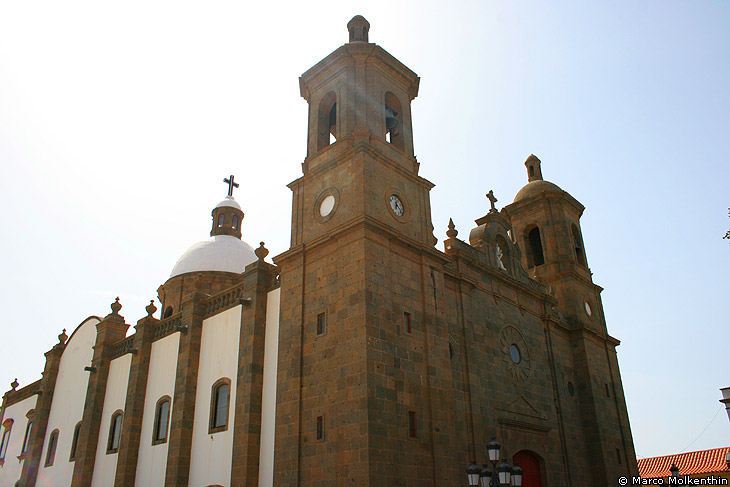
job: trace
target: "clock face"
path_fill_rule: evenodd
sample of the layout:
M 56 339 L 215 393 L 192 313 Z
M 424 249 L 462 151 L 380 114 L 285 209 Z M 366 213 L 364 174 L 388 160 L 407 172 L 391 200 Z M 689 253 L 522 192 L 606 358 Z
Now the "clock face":
M 588 301 L 585 301 L 584 304 L 585 309 L 586 313 L 589 317 L 592 316 L 592 309 Z
M 400 217 L 404 215 L 404 208 L 403 204 L 399 198 L 399 197 L 394 194 L 389 197 L 390 206 L 392 210 L 396 215 Z

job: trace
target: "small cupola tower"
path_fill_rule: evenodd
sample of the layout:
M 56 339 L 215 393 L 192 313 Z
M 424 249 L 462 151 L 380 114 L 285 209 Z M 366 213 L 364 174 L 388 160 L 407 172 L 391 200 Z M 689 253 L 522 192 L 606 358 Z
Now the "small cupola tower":
M 241 224 L 244 214 L 240 206 L 234 199 L 232 194 L 233 188 L 240 185 L 234 181 L 234 177 L 232 174 L 229 178 L 224 178 L 224 182 L 229 186 L 228 194 L 225 199 L 216 205 L 212 212 L 212 228 L 210 234 L 213 237 L 220 235 L 226 235 L 235 237 L 240 239 L 242 237 L 241 230 Z
M 568 193 L 556 185 L 543 179 L 540 160 L 531 154 L 524 163 L 527 169 L 528 182 L 517 194 L 513 202 L 502 210 L 511 223 L 515 243 L 521 248 L 523 265 L 529 274 L 554 291 L 559 303 L 557 307 L 567 315 L 578 317 L 582 321 L 605 328 L 603 320 L 596 311 L 600 308 L 600 287 L 594 284 L 587 263 L 580 227 L 580 219 L 585 207 Z

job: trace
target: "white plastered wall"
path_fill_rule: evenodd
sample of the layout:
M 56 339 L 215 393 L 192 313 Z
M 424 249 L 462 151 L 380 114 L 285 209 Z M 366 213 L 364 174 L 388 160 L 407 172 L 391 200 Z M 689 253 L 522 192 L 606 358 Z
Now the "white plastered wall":
M 107 454 L 107 449 L 111 417 L 116 410 L 124 410 L 130 370 L 132 355 L 128 353 L 110 363 L 99 434 L 94 469 L 91 487 L 107 487 L 113 485 L 118 458 L 118 453 Z
M 13 420 L 9 440 L 4 462 L 0 468 L 0 486 L 13 486 L 20 477 L 22 473 L 23 459 L 18 458 L 21 454 L 22 446 L 24 441 L 27 423 L 28 423 L 27 413 L 35 407 L 37 396 L 34 395 L 5 408 L 3 419 L 3 424 L 8 420 Z M 0 428 L 0 436 L 5 432 L 4 428 Z
M 90 373 L 83 368 L 91 365 L 97 332 L 96 327 L 100 320 L 96 318 L 89 318 L 79 325 L 67 342 L 61 358 L 41 457 L 36 485 L 60 487 L 70 486 L 73 474 L 74 462 L 69 460 L 73 434 L 76 425 L 82 418 Z M 56 429 L 60 430 L 53 465 L 48 467 L 44 466 L 47 453 L 49 435 Z
M 241 305 L 204 320 L 203 324 L 193 429 L 189 486 L 221 485 L 225 487 L 230 485 L 232 461 L 233 427 L 237 381 L 238 358 L 240 334 Z M 231 380 L 228 422 L 228 427 L 226 431 L 209 434 L 209 418 L 212 385 L 220 378 L 227 378 Z
M 263 380 L 262 407 L 259 479 L 259 487 L 273 487 L 274 459 L 275 421 L 276 411 L 276 393 L 278 362 L 279 323 L 280 309 L 280 288 L 267 293 L 267 304 Z
M 152 446 L 153 431 L 155 419 L 157 401 L 163 396 L 173 397 L 174 392 L 180 334 L 176 332 L 162 339 L 152 342 L 148 378 L 146 390 L 144 410 L 141 428 L 141 435 L 135 485 L 140 487 L 159 486 L 164 485 L 167 464 L 168 442 Z M 170 406 L 170 417 L 172 417 L 172 400 Z

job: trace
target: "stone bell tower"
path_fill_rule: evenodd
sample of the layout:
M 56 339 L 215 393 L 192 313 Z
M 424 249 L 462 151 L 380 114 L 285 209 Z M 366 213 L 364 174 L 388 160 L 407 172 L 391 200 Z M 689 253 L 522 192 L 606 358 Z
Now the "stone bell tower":
M 543 179 L 540 160 L 531 154 L 525 162 L 529 181 L 516 195 L 513 203 L 504 208 L 504 212 L 510 220 L 516 244 L 523 250 L 522 257 L 525 269 L 553 292 L 558 299 L 558 307 L 568 318 L 582 322 L 590 328 L 606 331 L 600 298 L 601 287 L 592 282 L 592 274 L 588 266 L 580 226 L 580 219 L 585 207 L 568 193 L 554 184 Z
M 429 195 L 432 184 L 418 175 L 419 165 L 414 156 L 410 102 L 418 95 L 419 77 L 382 48 L 369 42 L 369 23 L 359 15 L 348 23 L 349 41 L 300 76 L 301 95 L 309 103 L 307 156 L 302 165 L 303 176 L 288 185 L 293 193 L 291 249 L 273 259 L 280 266 L 281 299 L 274 479 L 274 485 L 379 485 L 400 479 L 399 485 L 431 485 L 418 482 L 454 478 L 456 465 L 443 460 L 453 440 L 449 427 L 441 428 L 438 443 L 432 438 L 432 419 L 449 417 L 448 400 L 433 398 L 428 369 L 448 360 L 448 346 L 436 305 L 436 290 L 445 256 L 435 249 Z

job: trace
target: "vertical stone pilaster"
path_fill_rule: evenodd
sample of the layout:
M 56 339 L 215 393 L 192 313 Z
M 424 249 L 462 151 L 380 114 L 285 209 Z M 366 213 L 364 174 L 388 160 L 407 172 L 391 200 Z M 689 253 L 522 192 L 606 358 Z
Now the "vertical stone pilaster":
M 129 326 L 117 312 L 122 308 L 117 299 L 112 305 L 113 312 L 96 325 L 97 329 L 97 335 L 92 360 L 89 379 L 79 435 L 77 455 L 74 466 L 72 481 L 73 487 L 87 487 L 91 485 L 100 430 L 102 412 L 112 353 L 114 344 L 125 338 L 126 332 Z
M 186 328 L 181 332 L 169 436 L 169 441 L 165 487 L 174 487 L 188 485 L 189 477 L 194 415 L 202 333 L 202 324 L 205 312 L 206 295 L 198 291 L 189 295 L 182 303 L 182 326 Z
M 35 487 L 38 471 L 42 456 L 45 436 L 61 358 L 65 345 L 62 341 L 57 344 L 45 354 L 46 362 L 38 390 L 38 396 L 33 417 L 33 426 L 21 475 L 20 486 L 25 487 Z
M 250 304 L 243 306 L 241 316 L 235 408 L 234 412 L 233 457 L 231 476 L 231 485 L 246 487 L 258 486 L 261 433 L 262 399 L 266 325 L 267 293 L 271 288 L 276 267 L 266 263 L 262 259 L 248 266 L 244 274 L 244 295 L 251 298 Z
M 138 321 L 134 338 L 134 350 L 131 363 L 125 406 L 125 412 L 120 443 L 115 481 L 115 487 L 134 487 L 141 434 L 141 430 L 146 394 L 151 348 L 155 326 L 159 321 L 151 316 L 156 310 L 152 302 L 147 308 L 149 315 Z

